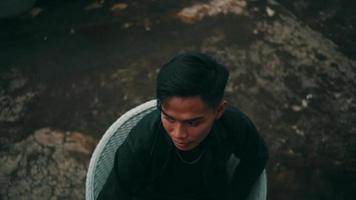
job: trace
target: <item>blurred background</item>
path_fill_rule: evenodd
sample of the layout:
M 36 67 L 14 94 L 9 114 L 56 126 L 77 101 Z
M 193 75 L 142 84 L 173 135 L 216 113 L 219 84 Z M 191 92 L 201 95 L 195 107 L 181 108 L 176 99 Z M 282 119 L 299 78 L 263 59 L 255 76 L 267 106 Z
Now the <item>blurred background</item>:
M 189 51 L 198 51 L 210 54 L 229 68 L 231 75 L 226 91 L 226 98 L 231 105 L 237 106 L 252 118 L 268 145 L 271 157 L 267 167 L 268 179 L 268 199 L 354 199 L 356 184 L 356 67 L 356 2 L 352 0 L 280 0 L 274 1 L 256 0 L 32 0 L 0 0 L 0 199 L 84 199 L 85 176 L 90 156 L 98 141 L 108 127 L 127 110 L 155 97 L 155 78 L 160 66 L 176 54 Z

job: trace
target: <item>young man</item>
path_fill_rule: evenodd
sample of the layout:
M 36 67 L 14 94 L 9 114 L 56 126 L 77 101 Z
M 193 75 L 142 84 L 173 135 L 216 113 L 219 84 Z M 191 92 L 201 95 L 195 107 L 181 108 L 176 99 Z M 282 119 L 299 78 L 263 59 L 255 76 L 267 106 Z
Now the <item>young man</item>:
M 246 115 L 237 109 L 227 105 L 223 99 L 225 87 L 229 74 L 226 68 L 205 54 L 195 53 L 180 54 L 162 67 L 157 77 L 157 99 L 158 109 L 144 117 L 133 129 L 125 141 L 116 152 L 114 167 L 98 199 L 115 199 L 124 200 L 128 199 L 167 200 L 204 200 L 245 199 L 256 181 L 265 167 L 268 157 L 266 145 L 253 124 Z M 239 158 L 239 163 L 235 162 Z

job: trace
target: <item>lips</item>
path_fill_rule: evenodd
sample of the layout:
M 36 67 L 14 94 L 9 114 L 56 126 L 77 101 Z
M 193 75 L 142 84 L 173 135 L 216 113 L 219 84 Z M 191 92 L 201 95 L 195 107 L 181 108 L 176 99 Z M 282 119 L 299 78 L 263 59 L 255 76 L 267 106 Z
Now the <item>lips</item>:
M 184 145 L 189 143 L 187 142 L 183 142 L 175 140 L 172 141 L 176 144 Z
M 178 149 L 186 149 L 189 145 L 191 143 L 186 142 L 182 142 L 174 141 L 173 139 L 173 142 Z

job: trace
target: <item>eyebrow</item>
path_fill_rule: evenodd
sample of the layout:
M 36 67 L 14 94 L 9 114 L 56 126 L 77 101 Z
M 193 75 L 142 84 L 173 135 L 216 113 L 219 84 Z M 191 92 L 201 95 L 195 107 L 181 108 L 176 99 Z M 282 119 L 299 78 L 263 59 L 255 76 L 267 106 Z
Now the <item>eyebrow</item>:
M 190 119 L 182 120 L 182 122 L 193 122 L 198 121 L 204 119 L 204 116 L 198 116 L 200 117 L 195 117 Z M 161 108 L 161 112 L 166 116 L 174 120 L 176 120 L 176 119 L 168 114 L 162 109 Z

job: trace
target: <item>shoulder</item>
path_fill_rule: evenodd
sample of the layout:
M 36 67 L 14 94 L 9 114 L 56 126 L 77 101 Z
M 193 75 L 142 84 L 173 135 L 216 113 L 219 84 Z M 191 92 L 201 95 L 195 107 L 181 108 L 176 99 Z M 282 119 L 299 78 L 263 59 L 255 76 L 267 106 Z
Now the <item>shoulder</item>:
M 237 108 L 232 106 L 228 106 L 225 111 L 221 119 L 223 121 L 224 125 L 232 128 L 235 127 L 244 126 L 248 125 L 248 126 L 252 125 L 252 122 L 247 115 Z
M 136 126 L 133 127 L 133 130 L 140 130 L 144 128 L 146 131 L 149 130 L 154 130 L 156 127 L 160 122 L 160 112 L 158 110 L 154 110 L 145 115 L 142 119 L 137 122 Z
M 134 191 L 141 187 L 141 183 L 143 183 L 145 178 L 148 166 L 151 158 L 149 149 L 151 148 L 154 140 L 154 136 L 160 123 L 160 115 L 158 111 L 154 110 L 154 111 L 148 113 L 140 120 L 137 123 L 130 131 L 127 137 L 123 143 L 118 149 L 115 156 L 115 160 L 114 169 L 120 185 L 124 188 L 129 191 Z
M 127 140 L 131 147 L 136 148 L 141 147 L 146 147 L 154 137 L 155 133 L 157 133 L 157 132 L 160 127 L 161 122 L 160 121 L 160 113 L 158 110 L 154 110 L 149 113 L 145 116 L 139 121 L 137 123 L 132 129 L 129 134 Z
M 116 157 L 120 162 L 117 163 L 121 166 L 123 165 L 132 167 L 136 169 L 138 167 L 137 163 L 147 163 L 150 156 L 150 151 L 154 143 L 156 133 L 160 130 L 156 130 L 160 127 L 160 115 L 158 111 L 154 110 L 146 115 L 140 120 L 137 123 L 130 131 L 126 139 L 118 149 L 116 153 Z
M 224 128 L 225 131 L 228 138 L 230 138 L 234 141 L 238 140 L 242 142 L 247 140 L 249 138 L 254 137 L 258 137 L 258 131 L 255 126 L 254 124 L 247 115 L 237 108 L 235 107 L 231 106 L 227 107 L 223 115 L 220 120 L 221 123 Z
M 237 108 L 230 107 L 226 109 L 226 110 L 222 118 L 223 123 L 228 136 L 228 140 L 233 146 L 234 151 L 239 158 L 246 158 L 250 159 L 252 157 L 268 157 L 268 151 L 263 139 L 260 135 L 259 132 L 253 123 L 246 114 L 245 114 Z

